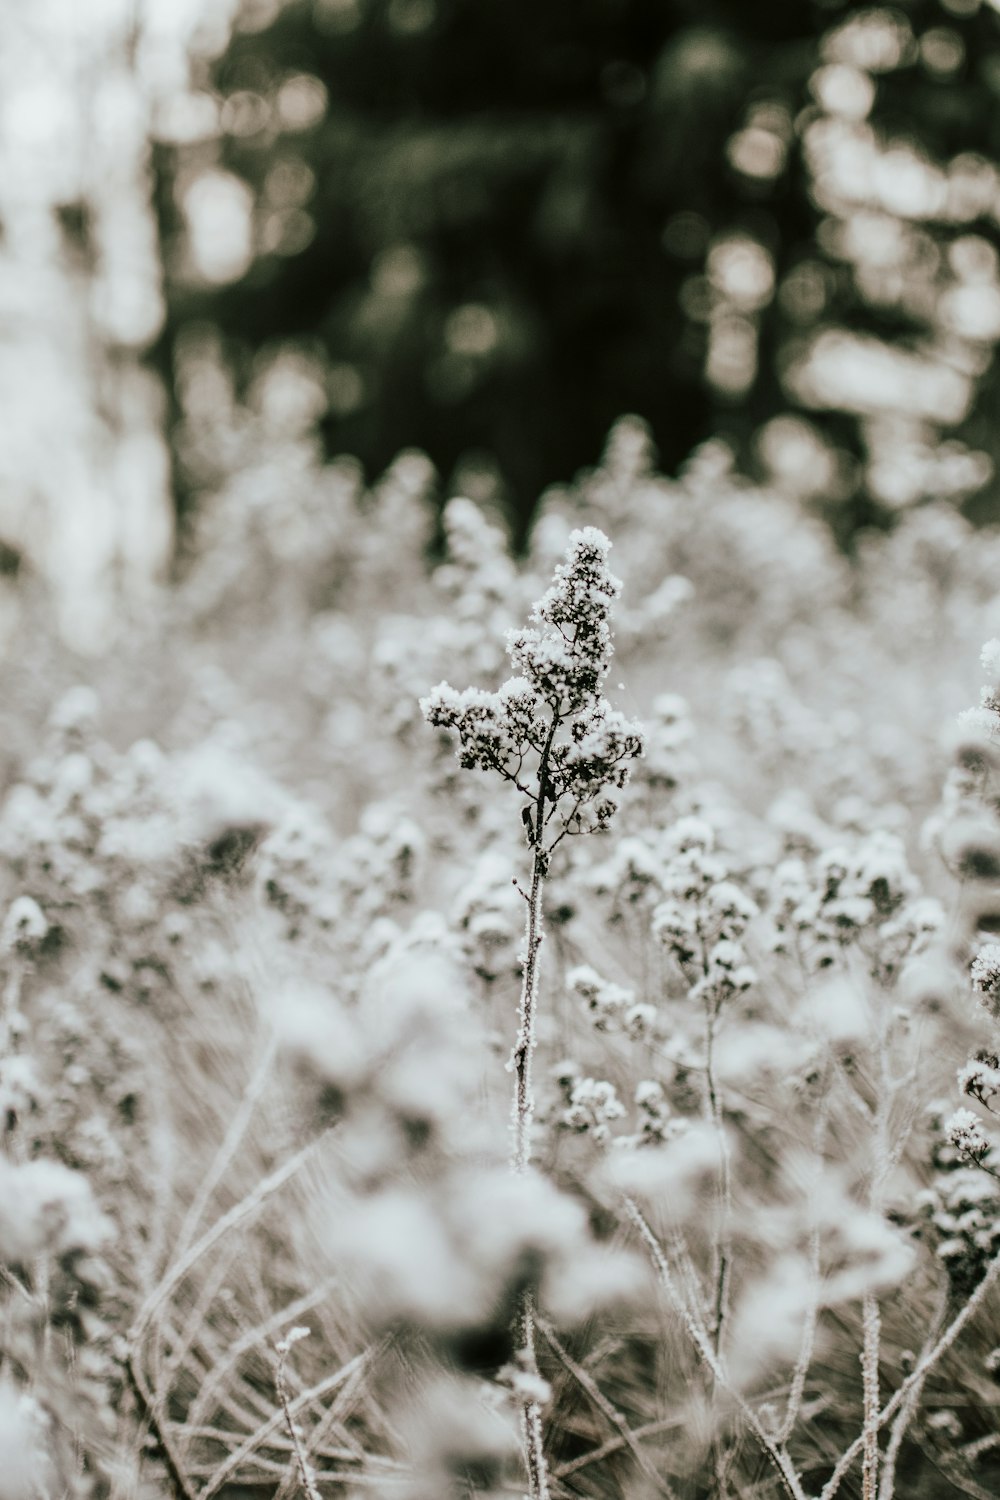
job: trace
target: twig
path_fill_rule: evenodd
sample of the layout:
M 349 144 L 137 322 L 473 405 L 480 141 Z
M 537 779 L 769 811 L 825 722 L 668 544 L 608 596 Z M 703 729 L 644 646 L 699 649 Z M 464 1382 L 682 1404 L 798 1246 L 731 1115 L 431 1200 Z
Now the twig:
M 139 1309 L 127 1338 L 127 1362 L 130 1375 L 152 1431 L 162 1447 L 172 1480 L 182 1500 L 193 1500 L 192 1492 L 184 1479 L 180 1455 L 173 1446 L 164 1407 L 165 1393 L 150 1387 L 141 1367 L 143 1339 L 152 1319 L 172 1291 L 184 1278 L 201 1257 L 230 1230 L 262 1206 L 270 1194 L 295 1174 L 329 1132 L 324 1132 L 257 1185 L 255 1189 L 212 1226 L 164 1275 Z
M 161 1451 L 168 1478 L 177 1500 L 198 1500 L 195 1492 L 186 1479 L 179 1455 L 174 1446 L 167 1422 L 161 1411 L 161 1403 L 157 1401 L 146 1383 L 137 1348 L 131 1347 L 127 1354 L 126 1367 L 145 1420 Z
M 906 1431 L 918 1408 L 928 1370 L 923 1379 L 911 1388 L 893 1423 L 882 1464 L 882 1470 L 879 1488 L 879 1500 L 893 1500 L 895 1484 L 895 1472 L 899 1453 Z M 941 1297 L 918 1360 L 918 1366 L 933 1346 L 940 1333 L 947 1306 L 947 1292 Z
M 932 1349 L 903 1382 L 878 1416 L 879 1430 L 899 1409 L 911 1390 L 926 1378 L 932 1368 L 954 1343 L 962 1329 L 984 1300 L 1000 1274 L 1000 1255 L 996 1255 L 990 1263 L 984 1276 L 975 1290 Z M 863 1433 L 849 1447 L 838 1462 L 833 1473 L 821 1492 L 818 1500 L 831 1500 L 846 1473 L 864 1445 L 865 1438 Z
M 180 1259 L 174 1262 L 144 1302 L 133 1323 L 129 1343 L 136 1343 L 164 1301 L 204 1254 L 230 1230 L 259 1209 L 269 1196 L 293 1176 L 332 1131 L 328 1130 L 302 1148 L 272 1173 L 260 1181 L 254 1189 L 216 1222 Z
M 303 1445 L 301 1432 L 292 1413 L 286 1377 L 286 1363 L 292 1344 L 308 1334 L 310 1329 L 295 1327 L 276 1346 L 278 1357 L 275 1372 L 275 1387 L 285 1420 L 285 1425 L 293 1446 L 295 1464 L 301 1484 L 309 1500 L 322 1500 L 317 1489 L 308 1457 Z
M 564 1366 L 590 1398 L 592 1402 L 618 1432 L 638 1466 L 646 1476 L 654 1482 L 670 1500 L 674 1500 L 675 1493 L 667 1481 L 663 1478 L 642 1449 L 622 1413 L 617 1410 L 599 1388 L 591 1375 L 576 1362 L 560 1341 L 553 1327 L 546 1321 L 539 1320 L 537 1327 Z
M 199 1386 L 198 1393 L 188 1413 L 186 1428 L 192 1423 L 197 1425 L 208 1411 L 213 1395 L 244 1354 L 268 1340 L 283 1324 L 292 1322 L 311 1310 L 327 1296 L 336 1282 L 336 1278 L 330 1277 L 314 1290 L 296 1299 L 281 1309 L 264 1322 L 251 1329 L 227 1350 L 225 1356 L 213 1366 Z
M 369 1355 L 369 1351 L 363 1351 L 335 1373 L 288 1402 L 288 1413 L 283 1410 L 276 1413 L 253 1433 L 218 1466 L 196 1500 L 210 1500 L 238 1469 L 241 1463 L 279 1427 L 286 1421 L 290 1412 L 292 1417 L 315 1400 L 320 1399 L 338 1388 Z
M 305 1444 L 310 1460 L 318 1456 L 329 1457 L 329 1449 L 320 1454 L 320 1446 L 325 1438 L 327 1431 L 340 1421 L 365 1373 L 363 1365 L 359 1367 L 339 1390 L 334 1400 L 315 1424 Z M 391 1461 L 365 1452 L 356 1441 L 353 1445 L 352 1457 L 354 1462 L 387 1463 Z M 293 1480 L 291 1473 L 287 1473 L 275 1493 L 274 1500 L 284 1500 L 291 1491 Z M 387 1339 L 373 1351 L 372 1359 L 387 1345 Z M 350 1443 L 350 1434 L 342 1427 L 342 1438 Z
M 720 1388 L 730 1397 L 763 1451 L 774 1467 L 787 1494 L 794 1500 L 807 1500 L 799 1477 L 783 1445 L 775 1442 L 767 1432 L 753 1408 L 731 1383 L 705 1330 L 695 1319 L 678 1290 L 662 1247 L 635 1201 L 630 1198 L 625 1198 L 626 1212 L 645 1243 L 660 1279 L 681 1316 L 689 1337 Z
M 622 1435 L 607 1440 L 598 1447 L 553 1469 L 553 1477 L 562 1480 L 626 1447 L 626 1440 Z M 685 1425 L 685 1419 L 675 1417 L 649 1423 L 631 1430 L 632 1439 L 638 1440 L 674 1430 Z
M 863 1377 L 863 1435 L 862 1500 L 876 1500 L 877 1494 L 879 1454 L 879 1359 L 881 1324 L 877 1298 L 873 1292 L 867 1292 L 863 1299 L 863 1346 L 861 1358 Z

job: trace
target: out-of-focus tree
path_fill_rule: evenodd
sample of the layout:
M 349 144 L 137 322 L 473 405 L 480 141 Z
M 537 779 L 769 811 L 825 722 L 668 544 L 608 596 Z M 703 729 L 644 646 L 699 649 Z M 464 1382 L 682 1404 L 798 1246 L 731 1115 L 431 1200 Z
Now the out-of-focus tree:
M 23 560 L 55 590 L 59 627 L 80 648 L 100 647 L 119 615 L 148 592 L 169 559 L 173 532 L 162 386 L 143 357 L 160 332 L 164 314 L 149 151 L 149 111 L 159 89 L 175 90 L 187 74 L 183 28 L 161 1 L 106 0 L 100 7 L 82 7 L 65 0 L 33 0 L 32 5 L 3 7 L 0 16 L 0 397 L 5 438 L 0 453 L 0 536 L 6 573 Z
M 160 209 L 171 307 L 165 355 L 176 360 L 181 409 L 199 326 L 215 325 L 248 383 L 279 345 L 292 341 L 327 358 L 325 433 L 330 450 L 355 452 L 376 472 L 407 444 L 426 448 L 451 485 L 488 494 L 501 478 L 524 511 L 546 483 L 596 459 L 609 425 L 625 410 L 648 417 L 666 462 L 679 462 L 713 426 L 702 378 L 704 330 L 688 320 L 678 295 L 685 278 L 701 264 L 712 225 L 725 224 L 734 193 L 724 151 L 758 64 L 814 50 L 819 23 L 808 4 L 693 4 L 686 0 L 382 0 L 254 0 L 242 7 L 222 55 L 197 57 L 189 118 L 162 137 Z M 196 468 L 181 478 L 196 489 L 205 477 Z
M 806 499 L 823 501 L 845 531 L 925 500 L 946 498 L 980 516 L 996 516 L 999 493 L 994 478 L 1000 447 L 993 415 L 998 390 L 992 359 L 1000 334 L 1000 168 L 1000 7 L 992 0 L 913 0 L 904 6 L 839 6 L 792 90 L 772 74 L 750 93 L 726 150 L 734 187 L 730 224 L 713 234 L 704 273 L 687 281 L 682 294 L 691 317 L 708 331 L 708 382 L 730 408 L 722 423 L 777 483 Z
M 914 0 L 899 9 L 814 0 L 749 5 L 732 0 L 580 0 L 243 0 L 228 41 L 217 28 L 195 56 L 192 93 L 160 126 L 158 207 L 166 259 L 169 319 L 160 354 L 175 380 L 181 421 L 206 400 L 202 354 L 209 331 L 246 386 L 289 349 L 322 375 L 319 412 L 328 450 L 354 452 L 377 471 L 407 444 L 426 448 L 452 488 L 510 497 L 524 513 L 545 484 L 596 458 L 606 428 L 626 409 L 645 416 L 668 468 L 711 431 L 729 436 L 741 459 L 840 518 L 843 530 L 931 494 L 963 501 L 988 486 L 999 441 L 989 432 L 989 360 L 1000 331 L 1000 285 L 995 268 L 1000 20 L 994 0 Z M 203 453 L 179 443 L 181 490 L 207 482 Z

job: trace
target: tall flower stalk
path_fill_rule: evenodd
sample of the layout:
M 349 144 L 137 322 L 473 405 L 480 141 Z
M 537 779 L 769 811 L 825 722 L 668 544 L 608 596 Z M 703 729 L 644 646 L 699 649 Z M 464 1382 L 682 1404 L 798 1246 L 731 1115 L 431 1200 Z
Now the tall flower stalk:
M 515 674 L 495 692 L 474 688 L 459 691 L 442 682 L 420 704 L 429 724 L 458 734 L 460 761 L 464 768 L 496 772 L 523 797 L 521 816 L 531 857 L 530 887 L 521 890 L 527 906 L 517 1029 L 509 1065 L 514 1077 L 511 1165 L 517 1175 L 530 1171 L 534 1106 L 532 1070 L 539 996 L 539 962 L 543 936 L 544 887 L 553 854 L 565 837 L 605 830 L 618 808 L 616 792 L 625 786 L 632 761 L 642 753 L 641 727 L 612 708 L 602 692 L 613 654 L 611 608 L 622 587 L 608 569 L 609 540 L 596 528 L 572 532 L 564 561 L 557 566 L 551 586 L 533 608 L 529 627 L 508 634 L 507 649 Z M 526 1463 L 532 1500 L 545 1500 L 549 1492 L 537 1378 L 526 1381 L 522 1410 Z M 536 1377 L 534 1291 L 528 1286 L 521 1297 L 514 1331 L 521 1366 L 528 1377 Z

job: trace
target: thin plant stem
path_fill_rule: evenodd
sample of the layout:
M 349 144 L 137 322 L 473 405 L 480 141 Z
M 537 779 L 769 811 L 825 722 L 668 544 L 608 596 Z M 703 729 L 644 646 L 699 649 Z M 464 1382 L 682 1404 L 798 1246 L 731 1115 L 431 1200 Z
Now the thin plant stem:
M 717 1181 L 718 1220 L 716 1231 L 711 1319 L 711 1334 L 716 1357 L 721 1356 L 725 1321 L 727 1316 L 731 1262 L 730 1231 L 731 1207 L 731 1161 L 714 1069 L 714 1046 L 718 1008 L 711 1000 L 707 1000 L 705 1014 L 705 1095 L 706 1111 L 717 1139 L 719 1150 L 719 1173 Z M 723 1455 L 715 1432 L 711 1446 L 711 1459 L 717 1500 L 723 1500 L 726 1490 Z M 713 1376 L 714 1387 L 719 1387 Z
M 728 1395 L 766 1456 L 774 1467 L 784 1490 L 791 1500 L 807 1500 L 801 1481 L 786 1450 L 768 1434 L 756 1412 L 729 1380 L 704 1325 L 695 1317 L 678 1288 L 661 1245 L 641 1210 L 632 1198 L 625 1198 L 626 1213 L 643 1240 L 659 1278 L 681 1318 L 686 1331 L 695 1348 L 713 1376 L 718 1387 Z
M 212 1367 L 200 1384 L 197 1395 L 188 1413 L 186 1429 L 192 1424 L 198 1425 L 210 1409 L 213 1396 L 239 1362 L 243 1355 L 263 1343 L 284 1324 L 295 1321 L 326 1298 L 338 1279 L 331 1276 L 319 1286 L 283 1307 L 264 1322 L 250 1330 L 227 1349 L 222 1359 Z
M 731 1259 L 729 1227 L 732 1207 L 731 1158 L 714 1070 L 714 1052 L 715 1030 L 718 1015 L 709 1002 L 706 1010 L 705 1065 L 706 1108 L 719 1144 L 720 1160 L 718 1191 L 720 1221 L 718 1230 L 717 1259 L 712 1314 L 712 1331 L 715 1350 L 720 1353 L 728 1305 Z
M 590 1374 L 574 1360 L 559 1339 L 554 1329 L 546 1322 L 540 1322 L 538 1326 L 542 1334 L 561 1362 L 589 1397 L 595 1406 L 618 1432 L 639 1468 L 660 1490 L 670 1500 L 674 1500 L 674 1491 L 641 1448 L 625 1418 L 606 1397 Z
M 541 1406 L 538 1401 L 530 1398 L 523 1401 L 521 1411 L 527 1473 L 532 1500 L 548 1500 L 549 1492 L 547 1461 L 544 1452 L 544 1431 Z M 537 1374 L 537 1359 L 535 1343 L 535 1304 L 533 1291 L 529 1288 L 522 1293 L 518 1318 L 515 1327 L 521 1357 L 527 1374 Z
M 306 1451 L 310 1458 L 319 1457 L 328 1458 L 332 1450 L 323 1448 L 327 1433 L 340 1423 L 342 1440 L 350 1440 L 350 1435 L 342 1424 L 343 1416 L 366 1373 L 362 1366 L 355 1373 L 339 1390 L 334 1400 L 315 1424 L 305 1444 Z M 366 1453 L 359 1443 L 353 1441 L 350 1462 L 390 1462 Z M 294 1476 L 290 1470 L 275 1493 L 274 1500 L 285 1500 L 294 1485 Z
M 142 1347 L 146 1334 L 161 1308 L 172 1292 L 204 1254 L 230 1230 L 257 1211 L 274 1191 L 295 1174 L 329 1132 L 325 1132 L 322 1136 L 311 1142 L 258 1184 L 254 1190 L 218 1220 L 164 1275 L 140 1308 L 129 1331 L 127 1363 L 132 1382 L 148 1423 L 160 1443 L 166 1458 L 169 1473 L 180 1500 L 193 1500 L 193 1495 L 184 1477 L 181 1456 L 174 1447 L 170 1433 L 163 1392 L 150 1385 L 144 1372 Z
M 517 1033 L 512 1055 L 514 1078 L 512 1171 L 524 1176 L 530 1168 L 534 1100 L 531 1065 L 536 1044 L 536 1023 L 539 987 L 539 953 L 544 935 L 542 902 L 548 857 L 543 842 L 547 808 L 546 794 L 548 758 L 559 721 L 555 714 L 540 758 L 538 795 L 535 804 L 531 838 L 533 854 L 531 884 L 527 899 L 525 938 Z M 526 1464 L 531 1500 L 548 1500 L 549 1489 L 541 1405 L 530 1397 L 522 1403 L 522 1423 Z M 522 1291 L 515 1327 L 516 1344 L 527 1375 L 538 1376 L 535 1341 L 535 1305 L 533 1289 L 529 1286 Z
M 787 1442 L 793 1431 L 801 1409 L 809 1368 L 812 1360 L 819 1315 L 821 1270 L 821 1234 L 817 1203 L 819 1170 L 823 1163 L 823 1145 L 829 1116 L 829 1091 L 824 1080 L 823 1095 L 814 1121 L 813 1146 L 817 1168 L 809 1195 L 811 1222 L 809 1245 L 809 1270 L 810 1296 L 805 1313 L 798 1355 L 794 1367 L 783 1419 L 775 1435 L 778 1442 Z
M 620 1436 L 610 1438 L 600 1445 L 587 1453 L 560 1465 L 554 1471 L 554 1477 L 561 1480 L 569 1477 L 575 1473 L 621 1450 L 627 1446 L 625 1438 Z M 676 1430 L 685 1425 L 685 1419 L 674 1417 L 659 1420 L 631 1429 L 631 1438 L 636 1441 Z
M 135 1343 L 169 1295 L 207 1251 L 231 1229 L 249 1217 L 264 1204 L 268 1197 L 294 1175 L 330 1132 L 328 1131 L 301 1149 L 273 1172 L 259 1182 L 251 1192 L 224 1215 L 197 1240 L 195 1244 L 170 1267 L 146 1299 L 134 1321 L 130 1340 Z
M 532 1060 L 536 1042 L 536 1022 L 538 998 L 539 951 L 544 937 L 542 903 L 544 884 L 544 856 L 540 847 L 536 847 L 533 860 L 531 887 L 528 895 L 522 980 L 518 1017 L 518 1029 L 512 1056 L 514 1077 L 512 1169 L 518 1176 L 526 1173 L 530 1164 L 534 1102 L 532 1080 Z
M 939 1360 L 955 1342 L 965 1325 L 978 1309 L 1000 1276 L 1000 1254 L 990 1262 L 984 1276 L 967 1301 L 932 1348 L 900 1386 L 878 1415 L 878 1426 L 880 1430 L 900 1408 L 914 1387 L 922 1384 Z M 852 1464 L 864 1447 L 864 1434 L 860 1434 L 845 1451 L 819 1496 L 819 1500 L 831 1500 Z
M 881 1321 L 877 1295 L 873 1289 L 864 1294 L 862 1305 L 863 1445 L 862 1476 L 862 1500 L 877 1500 L 880 1455 L 879 1440 L 879 1413 L 880 1405 L 879 1372 L 881 1337 Z M 887 1029 L 884 1007 L 876 1006 L 878 1079 L 874 1121 L 874 1148 L 869 1205 L 873 1213 L 881 1213 L 884 1183 L 892 1165 L 892 1151 L 889 1136 L 889 1116 L 893 1095 L 889 1063 Z
M 863 1429 L 862 1500 L 877 1500 L 879 1452 L 879 1361 L 881 1324 L 878 1301 L 874 1293 L 865 1293 L 863 1301 L 863 1351 L 862 1355 L 864 1424 Z
M 267 1440 L 269 1436 L 288 1420 L 289 1414 L 293 1418 L 313 1401 L 321 1399 L 334 1391 L 347 1380 L 359 1364 L 367 1361 L 369 1351 L 361 1351 L 341 1369 L 287 1403 L 287 1411 L 279 1411 L 247 1438 L 213 1473 L 200 1493 L 198 1500 L 209 1500 L 232 1478 L 246 1458 Z
M 267 1041 L 257 1066 L 246 1086 L 239 1107 L 184 1219 L 174 1249 L 175 1258 L 182 1256 L 187 1249 L 208 1206 L 212 1195 L 237 1151 L 268 1081 L 277 1050 L 277 1038 L 272 1034 Z
M 799 1351 L 793 1371 L 784 1417 L 775 1435 L 778 1442 L 787 1442 L 793 1431 L 801 1409 L 807 1376 L 812 1358 L 818 1321 L 819 1303 L 818 1291 L 820 1268 L 821 1235 L 819 1225 L 814 1222 L 810 1234 L 809 1258 L 811 1294 L 805 1313 Z
M 281 1406 L 286 1428 L 293 1447 L 295 1465 L 301 1486 L 309 1500 L 320 1500 L 311 1465 L 303 1444 L 301 1431 L 292 1412 L 286 1376 L 286 1364 L 289 1351 L 289 1340 L 282 1340 L 277 1347 L 277 1360 L 275 1372 L 275 1389 Z
M 895 1474 L 898 1457 L 905 1434 L 919 1406 L 927 1371 L 922 1380 L 912 1387 L 901 1407 L 892 1426 L 882 1463 L 879 1490 L 879 1500 L 893 1500 L 895 1488 Z M 917 1364 L 924 1359 L 938 1337 L 943 1324 L 947 1306 L 947 1294 L 941 1297 Z

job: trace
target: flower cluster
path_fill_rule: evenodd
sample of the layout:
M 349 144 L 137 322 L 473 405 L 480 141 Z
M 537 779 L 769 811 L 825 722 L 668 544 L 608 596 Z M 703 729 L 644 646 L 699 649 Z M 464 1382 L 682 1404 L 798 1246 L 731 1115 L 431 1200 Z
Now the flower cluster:
M 945 1137 L 962 1162 L 979 1166 L 992 1148 L 977 1115 L 964 1108 L 956 1111 L 945 1124 Z
M 570 970 L 566 976 L 566 986 L 569 992 L 579 997 L 597 1032 L 623 1032 L 637 1040 L 652 1034 L 657 1018 L 656 1008 L 646 1003 L 638 1002 L 634 990 L 604 979 L 591 966 L 585 965 Z
M 458 734 L 460 762 L 464 768 L 497 772 L 531 801 L 523 815 L 530 844 L 543 849 L 548 826 L 555 817 L 560 830 L 550 848 L 565 834 L 595 831 L 608 825 L 618 805 L 614 795 L 627 781 L 631 762 L 643 753 L 640 727 L 612 708 L 601 692 L 613 654 L 609 609 L 621 586 L 607 568 L 608 541 L 597 529 L 589 528 L 572 534 L 565 561 L 556 568 L 554 582 L 532 610 L 534 626 L 509 634 L 508 653 L 517 674 L 495 692 L 470 687 L 461 693 L 443 682 L 420 703 L 429 724 Z
M 988 943 L 983 945 L 973 959 L 970 968 L 970 976 L 973 989 L 983 1008 L 996 1020 L 1000 1020 L 1000 944 Z
M 960 716 L 960 723 L 969 729 L 982 732 L 991 737 L 1000 733 L 1000 640 L 993 638 L 986 642 L 981 651 L 980 662 L 991 681 L 982 687 L 979 705 L 964 711 Z
M 958 1070 L 958 1082 L 961 1093 L 979 1100 L 988 1109 L 1000 1093 L 1000 1061 L 996 1054 L 980 1049 L 973 1058 Z
M 980 1281 L 989 1262 L 1000 1247 L 1000 1185 L 974 1166 L 953 1168 L 941 1174 L 932 1187 L 918 1197 L 918 1208 L 933 1228 L 936 1255 L 944 1264 L 950 1285 L 957 1295 L 967 1295 Z
M 797 949 L 814 969 L 827 967 L 834 962 L 838 951 L 872 934 L 876 939 L 869 953 L 872 972 L 884 979 L 906 958 L 924 947 L 944 923 L 940 903 L 920 896 L 918 884 L 909 867 L 902 839 L 895 835 L 878 829 L 852 847 L 845 844 L 828 846 L 808 860 L 796 855 L 778 864 L 774 873 L 770 913 L 776 929 L 776 947 Z
M 759 908 L 733 880 L 726 860 L 715 851 L 715 832 L 703 819 L 691 817 L 680 819 L 666 834 L 667 855 L 660 884 L 667 897 L 652 910 L 652 931 L 689 977 L 692 996 L 716 1011 L 726 1000 L 751 988 L 757 979 L 742 941 Z
M 574 1132 L 587 1134 L 598 1146 L 608 1145 L 612 1138 L 612 1125 L 623 1118 L 626 1112 L 613 1084 L 606 1080 L 578 1076 L 566 1081 L 566 1102 L 561 1117 L 561 1124 Z

